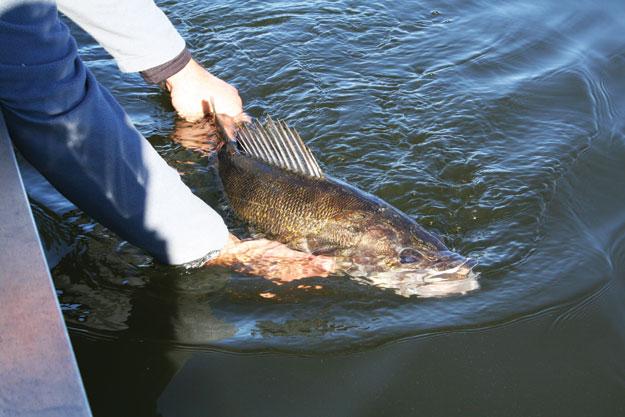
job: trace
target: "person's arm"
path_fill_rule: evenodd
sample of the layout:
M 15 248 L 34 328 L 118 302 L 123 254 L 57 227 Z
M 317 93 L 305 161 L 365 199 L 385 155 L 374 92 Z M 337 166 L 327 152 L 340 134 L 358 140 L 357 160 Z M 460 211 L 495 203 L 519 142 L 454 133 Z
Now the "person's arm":
M 106 89 L 99 84 L 77 56 L 76 45 L 67 28 L 58 18 L 53 2 L 42 3 L 23 3 L 0 13 L 0 97 L 0 106 L 15 145 L 29 162 L 37 169 L 65 196 L 92 217 L 131 243 L 144 249 L 161 262 L 172 264 L 182 264 L 218 253 L 227 241 L 228 231 L 220 216 L 194 194 L 181 180 L 177 172 L 168 165 L 134 127 L 123 110 Z
M 228 115 L 236 120 L 244 118 L 241 99 L 236 88 L 211 74 L 194 60 L 185 46 L 185 42 L 162 11 L 150 0 L 58 0 L 58 6 L 61 11 L 94 37 L 114 58 L 122 72 L 140 72 L 148 82 L 159 84 L 163 83 L 171 94 L 172 104 L 181 117 L 191 121 L 201 119 L 210 111 Z M 214 103 L 215 109 L 209 108 Z
M 166 16 L 155 4 L 153 0 L 57 0 L 58 9 L 92 36 L 115 60 L 121 71 L 126 72 L 140 72 L 163 64 L 173 59 L 185 49 L 185 42 Z
M 180 116 L 188 120 L 197 120 L 209 112 L 227 115 L 233 123 L 247 118 L 243 113 L 241 98 L 234 87 L 211 74 L 191 58 L 182 40 L 169 21 L 152 0 L 59 0 L 59 9 L 94 37 L 116 60 L 122 71 L 140 71 L 146 80 L 155 83 L 163 82 L 171 95 L 172 103 Z M 325 276 L 335 268 L 330 258 L 318 257 L 292 250 L 282 244 L 263 239 L 247 241 L 240 241 L 230 234 L 229 240 L 212 263 L 222 265 L 244 272 L 280 280 L 289 280 L 312 276 Z

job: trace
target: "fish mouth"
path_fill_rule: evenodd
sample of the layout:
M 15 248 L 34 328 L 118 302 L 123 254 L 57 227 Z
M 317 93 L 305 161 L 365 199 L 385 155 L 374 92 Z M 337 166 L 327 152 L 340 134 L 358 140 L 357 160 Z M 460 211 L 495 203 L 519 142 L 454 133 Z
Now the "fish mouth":
M 474 268 L 477 266 L 477 261 L 472 258 L 466 258 L 453 252 L 445 251 L 440 253 L 437 261 L 425 270 L 428 270 L 428 276 L 433 278 L 438 277 L 444 277 L 447 279 L 452 279 L 455 277 L 459 279 L 463 278 L 472 273 Z
M 477 266 L 477 261 L 471 258 L 463 258 L 463 259 L 454 261 L 452 263 L 444 261 L 440 263 L 435 264 L 433 268 L 428 268 L 428 278 L 434 278 L 439 277 L 449 279 L 461 279 L 473 273 L 473 269 Z

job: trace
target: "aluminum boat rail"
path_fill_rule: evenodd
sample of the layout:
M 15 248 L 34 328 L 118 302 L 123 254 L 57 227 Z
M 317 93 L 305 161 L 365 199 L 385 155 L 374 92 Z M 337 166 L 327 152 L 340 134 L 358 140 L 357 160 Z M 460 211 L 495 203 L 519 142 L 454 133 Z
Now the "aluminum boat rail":
M 0 417 L 58 417 L 82 417 L 91 416 L 83 385 L 60 309 L 52 281 L 18 168 L 12 145 L 3 118 L 0 112 L 0 370 Z

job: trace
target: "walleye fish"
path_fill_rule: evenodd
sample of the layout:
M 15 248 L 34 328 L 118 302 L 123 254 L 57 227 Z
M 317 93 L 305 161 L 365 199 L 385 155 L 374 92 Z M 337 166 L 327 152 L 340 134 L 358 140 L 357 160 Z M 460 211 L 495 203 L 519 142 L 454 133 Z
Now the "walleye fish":
M 440 239 L 419 226 L 412 218 L 383 200 L 325 174 L 297 132 L 282 121 L 275 121 L 269 118 L 263 123 L 256 121 L 240 125 L 233 139 L 228 139 L 222 130 L 222 145 L 218 151 L 219 173 L 227 199 L 235 214 L 267 237 L 284 243 L 293 249 L 337 257 L 345 266 L 343 272 L 360 280 L 385 288 L 390 288 L 400 295 L 438 296 L 465 292 L 478 288 L 477 274 L 472 271 L 476 262 L 449 251 Z

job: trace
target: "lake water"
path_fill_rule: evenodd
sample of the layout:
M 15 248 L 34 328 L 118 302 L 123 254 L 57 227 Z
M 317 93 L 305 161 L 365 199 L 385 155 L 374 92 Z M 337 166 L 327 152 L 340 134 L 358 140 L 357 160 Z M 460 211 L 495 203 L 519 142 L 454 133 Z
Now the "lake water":
M 159 1 L 188 42 L 198 62 L 239 88 L 249 114 L 285 119 L 300 132 L 326 172 L 385 199 L 443 237 L 449 248 L 478 260 L 480 290 L 444 298 L 406 297 L 344 277 L 310 279 L 278 287 L 265 280 L 219 269 L 185 270 L 159 265 L 32 180 L 31 193 L 38 225 L 55 266 L 53 275 L 95 416 L 403 416 L 408 415 L 625 416 L 625 1 L 424 1 L 354 2 L 346 0 L 311 2 Z M 200 197 L 222 212 L 237 235 L 246 231 L 229 212 L 210 158 L 175 142 L 194 133 L 177 120 L 166 96 L 158 88 L 145 85 L 137 75 L 119 74 L 113 61 L 89 37 L 75 30 L 83 59 L 122 104 L 139 129 Z

